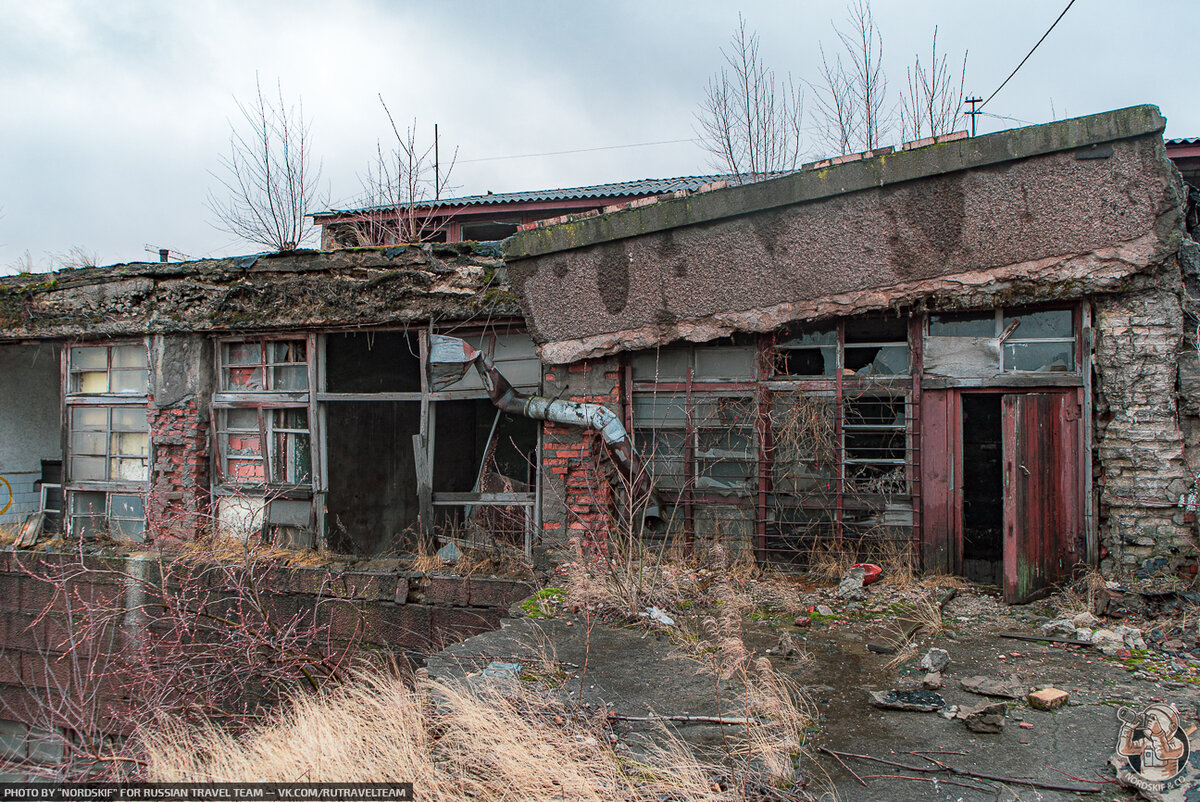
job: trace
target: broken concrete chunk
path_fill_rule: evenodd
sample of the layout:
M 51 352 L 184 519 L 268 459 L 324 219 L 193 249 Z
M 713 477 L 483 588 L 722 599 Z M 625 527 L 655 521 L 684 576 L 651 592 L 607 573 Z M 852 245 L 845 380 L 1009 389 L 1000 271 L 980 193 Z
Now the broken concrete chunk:
M 964 722 L 968 729 L 978 733 L 998 733 L 1002 731 L 1005 725 L 1005 716 L 1007 708 L 1007 703 L 1001 702 L 985 702 L 975 706 L 961 708 L 958 712 L 956 717 Z
M 1077 627 L 1070 618 L 1060 618 L 1041 625 L 1041 630 L 1044 634 L 1051 635 L 1060 635 L 1073 637 Z
M 959 706 L 955 705 L 939 710 L 939 715 L 948 720 L 953 720 L 959 711 Z
M 1009 678 L 1001 678 L 976 675 L 960 679 L 961 688 L 972 693 L 989 696 L 1013 699 L 1020 699 L 1025 697 L 1025 688 L 1023 684 L 1016 680 Z
M 924 690 L 894 690 L 868 691 L 872 705 L 879 708 L 923 712 L 932 712 L 945 707 L 945 701 L 939 694 Z
M 921 659 L 920 663 L 920 667 L 927 672 L 933 672 L 940 673 L 948 666 L 950 659 L 948 652 L 946 650 L 938 648 L 930 648 Z
M 865 576 L 865 570 L 861 567 L 852 567 L 845 574 L 839 584 L 836 594 L 839 598 L 855 601 L 860 601 L 866 598 L 866 592 L 863 587 Z
M 1090 643 L 1093 635 L 1093 630 L 1086 628 L 1080 628 L 1075 630 L 1074 638 L 1077 640 Z
M 1124 638 L 1113 631 L 1108 629 L 1101 628 L 1094 631 L 1091 638 L 1091 643 L 1105 655 L 1114 655 L 1120 649 L 1125 648 L 1125 643 Z
M 1029 694 L 1028 701 L 1032 708 L 1043 710 L 1053 710 L 1061 707 L 1066 704 L 1069 698 L 1069 694 L 1065 691 L 1054 688 L 1046 688 Z
M 1120 637 L 1128 648 L 1133 649 L 1145 649 L 1146 645 L 1142 636 L 1142 632 L 1139 628 L 1123 625 L 1119 625 L 1112 628 L 1113 633 Z
M 817 613 L 822 616 L 833 616 L 834 614 L 832 609 L 826 605 L 819 605 L 815 608 Z
M 1071 619 L 1073 626 L 1078 629 L 1095 629 L 1101 626 L 1101 621 L 1091 613 L 1086 611 L 1073 616 Z
M 943 687 L 943 680 L 941 674 L 937 672 L 930 672 L 925 674 L 922 680 L 922 687 L 927 690 L 937 690 Z

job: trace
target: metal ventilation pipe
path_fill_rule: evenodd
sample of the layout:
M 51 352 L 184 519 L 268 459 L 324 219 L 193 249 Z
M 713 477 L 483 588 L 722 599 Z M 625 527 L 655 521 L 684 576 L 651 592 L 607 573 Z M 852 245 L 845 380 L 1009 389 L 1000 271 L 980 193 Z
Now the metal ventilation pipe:
M 473 365 L 481 377 L 493 403 L 502 411 L 535 419 L 592 429 L 599 432 L 609 452 L 627 477 L 635 500 L 646 500 L 641 513 L 646 520 L 660 519 L 660 505 L 648 472 L 634 449 L 631 438 L 617 415 L 602 404 L 576 402 L 523 394 L 512 387 L 487 356 L 460 338 L 436 334 L 431 336 L 429 359 L 430 380 L 434 389 L 441 389 L 461 379 Z

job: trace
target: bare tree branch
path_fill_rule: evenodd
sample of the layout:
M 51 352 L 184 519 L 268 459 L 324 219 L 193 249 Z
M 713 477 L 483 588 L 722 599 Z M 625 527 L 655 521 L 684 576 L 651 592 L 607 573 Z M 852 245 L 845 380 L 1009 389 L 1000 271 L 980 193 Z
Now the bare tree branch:
M 339 225 L 338 239 L 342 245 L 365 246 L 424 242 L 435 238 L 445 227 L 448 221 L 439 211 L 436 202 L 450 186 L 449 182 L 457 156 L 456 147 L 448 165 L 436 165 L 435 144 L 422 145 L 417 136 L 417 119 L 401 133 L 387 104 L 380 95 L 380 102 L 388 121 L 392 136 L 389 148 L 377 140 L 375 156 L 360 179 L 362 191 L 359 201 L 360 211 L 354 215 L 348 224 Z
M 283 98 L 281 86 L 277 81 L 277 99 L 267 101 L 256 76 L 256 96 L 250 105 L 235 101 L 243 119 L 240 125 L 231 123 L 230 148 L 228 155 L 221 157 L 222 175 L 216 176 L 226 191 L 224 198 L 209 193 L 207 204 L 221 228 L 247 241 L 279 251 L 295 250 L 315 230 L 308 216 L 316 203 L 320 169 L 311 167 L 310 125 L 304 117 L 302 103 L 290 106 Z
M 811 85 L 817 97 L 813 123 L 824 132 L 826 145 L 840 154 L 879 148 L 891 131 L 893 123 L 891 110 L 888 105 L 888 86 L 882 63 L 882 36 L 874 21 L 869 0 L 854 0 L 848 6 L 847 30 L 843 30 L 833 23 L 833 29 L 841 45 L 841 51 L 831 61 L 821 46 L 822 68 L 818 83 Z
M 698 131 L 704 147 L 712 154 L 714 166 L 743 180 L 760 180 L 776 172 L 793 170 L 798 167 L 803 153 L 801 140 L 803 113 L 803 89 L 788 79 L 782 80 L 760 59 L 758 34 L 747 31 L 745 19 L 739 14 L 739 25 L 727 48 L 720 50 L 727 66 L 709 78 L 704 99 L 696 116 Z
M 927 66 L 922 64 L 919 54 L 915 57 L 913 66 L 908 69 L 906 85 L 902 91 L 899 112 L 903 139 L 914 140 L 930 136 L 938 136 L 955 131 L 961 123 L 967 54 L 964 50 L 962 66 L 957 77 L 950 70 L 945 53 L 939 54 L 937 48 L 937 29 L 935 26 L 932 39 L 930 60 Z

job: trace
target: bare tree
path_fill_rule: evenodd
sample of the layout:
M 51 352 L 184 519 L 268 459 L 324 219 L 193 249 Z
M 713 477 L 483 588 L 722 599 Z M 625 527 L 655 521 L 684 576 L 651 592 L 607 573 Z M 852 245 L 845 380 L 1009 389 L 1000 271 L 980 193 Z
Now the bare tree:
M 915 56 L 913 66 L 908 69 L 906 85 L 903 90 L 899 109 L 902 137 L 906 140 L 913 140 L 950 133 L 957 129 L 963 117 L 962 113 L 967 55 L 965 50 L 961 69 L 957 77 L 950 69 L 946 54 L 937 51 L 937 27 L 935 26 L 931 44 L 930 59 L 927 65 L 922 64 L 920 55 Z
M 222 197 L 209 193 L 207 204 L 221 228 L 247 241 L 279 251 L 293 250 L 301 245 L 314 230 L 307 214 L 316 202 L 321 167 L 312 167 L 310 126 L 303 113 L 302 103 L 288 104 L 278 81 L 276 97 L 268 101 L 256 76 L 256 94 L 253 102 L 246 104 L 235 100 L 242 119 L 240 123 L 231 123 L 230 152 L 221 158 L 222 174 L 216 176 L 226 191 Z
M 703 102 L 696 116 L 703 146 L 711 153 L 716 166 L 744 180 L 760 180 L 775 172 L 793 170 L 798 167 L 802 156 L 801 135 L 803 115 L 803 89 L 779 78 L 760 58 L 758 34 L 747 31 L 745 19 L 739 14 L 739 25 L 727 48 L 720 50 L 727 66 L 710 77 Z
M 435 141 L 426 145 L 418 139 L 416 119 L 401 133 L 387 104 L 380 95 L 380 102 L 389 124 L 393 140 L 386 146 L 377 140 L 375 156 L 360 179 L 363 189 L 359 204 L 360 208 L 337 234 L 340 242 L 358 246 L 428 242 L 444 229 L 447 220 L 439 211 L 436 202 L 450 186 L 449 182 L 457 156 L 456 147 L 448 165 L 439 163 Z
M 881 145 L 892 127 L 891 112 L 887 104 L 888 88 L 882 65 L 882 36 L 874 21 L 869 0 L 854 0 L 848 6 L 847 30 L 832 25 L 841 47 L 830 60 L 822 45 L 822 68 L 819 81 L 812 86 L 817 97 L 813 123 L 823 132 L 827 146 L 842 155 L 860 150 L 872 150 Z

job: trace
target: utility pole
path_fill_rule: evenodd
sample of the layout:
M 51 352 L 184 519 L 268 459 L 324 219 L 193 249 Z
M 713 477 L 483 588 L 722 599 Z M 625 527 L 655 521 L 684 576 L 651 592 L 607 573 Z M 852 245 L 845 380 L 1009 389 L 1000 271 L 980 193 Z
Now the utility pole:
M 438 134 L 438 124 L 435 123 L 434 149 L 435 151 L 435 200 L 439 200 L 440 188 L 440 168 Z
M 963 101 L 971 105 L 971 109 L 965 113 L 971 118 L 971 135 L 973 138 L 976 134 L 976 120 L 978 115 L 983 113 L 977 109 L 977 105 L 983 102 L 981 98 L 977 97 L 969 97 Z

